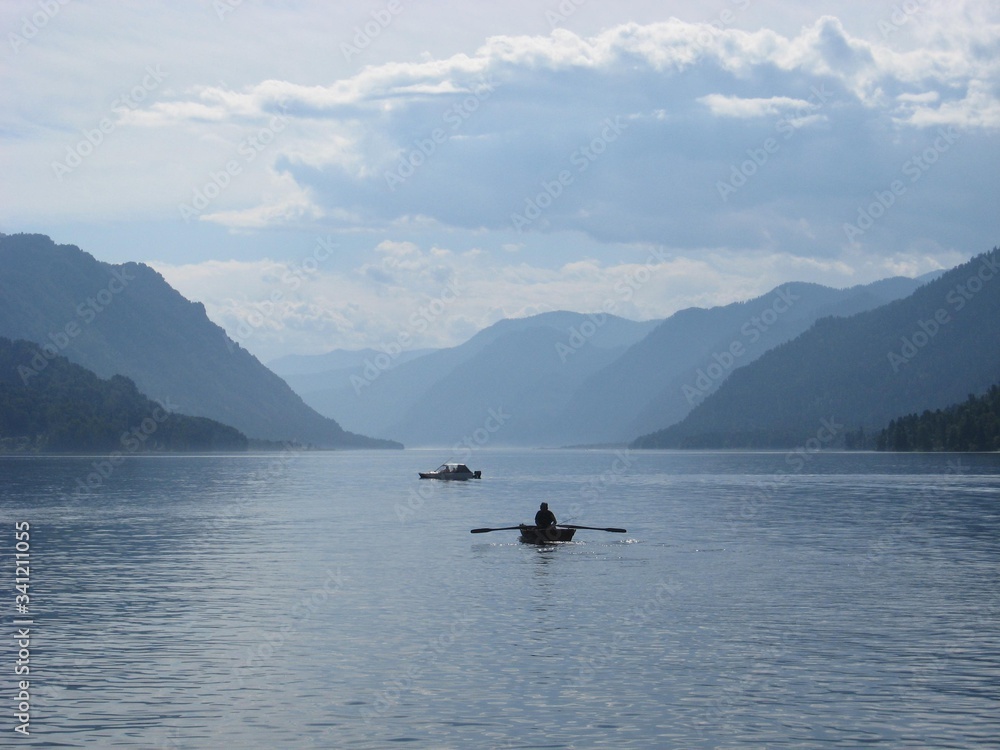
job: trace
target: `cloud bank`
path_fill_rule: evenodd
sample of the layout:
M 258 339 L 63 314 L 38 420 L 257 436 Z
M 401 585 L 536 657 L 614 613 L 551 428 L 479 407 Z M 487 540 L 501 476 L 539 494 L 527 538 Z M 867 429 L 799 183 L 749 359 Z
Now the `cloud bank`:
M 215 166 L 195 175 L 189 200 L 178 202 L 181 218 L 245 229 L 322 221 L 337 228 L 389 228 L 414 221 L 439 227 L 519 233 L 577 231 L 603 242 L 666 243 L 676 248 L 753 246 L 832 256 L 855 243 L 872 252 L 898 252 L 901 227 L 916 226 L 927 236 L 948 236 L 961 219 L 952 209 L 955 185 L 974 173 L 987 182 L 982 150 L 1000 130 L 999 27 L 979 28 L 975 36 L 943 36 L 925 48 L 895 49 L 892 38 L 868 40 L 850 35 L 836 17 L 823 16 L 794 36 L 680 21 L 619 25 L 587 38 L 558 27 L 546 36 L 495 36 L 470 54 L 372 66 L 324 86 L 270 79 L 237 90 L 209 85 L 125 115 L 123 123 L 149 131 L 190 131 L 196 138 L 224 144 Z M 868 232 L 848 237 L 843 228 L 897 177 L 902 164 L 931 147 L 942 131 L 959 144 L 933 164 L 935 175 Z M 252 170 L 258 199 L 229 187 Z M 984 203 L 972 191 L 965 197 L 973 210 Z
M 451 342 L 502 315 L 525 314 L 544 306 L 596 310 L 623 277 L 657 247 L 673 260 L 657 264 L 656 279 L 623 315 L 660 318 L 686 305 L 728 302 L 795 278 L 845 285 L 905 270 L 919 273 L 964 259 L 995 244 L 996 197 L 1000 192 L 1000 10 L 989 2 L 905 3 L 881 9 L 841 2 L 797 25 L 807 11 L 792 3 L 732 1 L 712 16 L 678 2 L 683 18 L 660 18 L 660 6 L 634 3 L 618 13 L 644 19 L 622 23 L 610 6 L 575 5 L 572 14 L 522 3 L 512 10 L 483 9 L 483 22 L 511 31 L 468 41 L 477 32 L 445 34 L 449 9 L 374 4 L 364 12 L 337 8 L 335 24 L 307 5 L 240 2 L 220 18 L 157 5 L 155 58 L 129 33 L 130 16 L 109 17 L 105 6 L 65 6 L 40 35 L 11 53 L 6 74 L 20 104 L 0 115 L 0 153 L 10 166 L 0 209 L 4 232 L 55 223 L 78 226 L 170 225 L 191 249 L 148 254 L 183 291 L 203 301 L 231 332 L 271 293 L 262 279 L 296 265 L 311 237 L 333 237 L 341 248 L 255 328 L 254 341 L 311 349 L 378 343 L 455 278 L 475 292 L 455 300 L 422 345 Z M 78 101 L 90 58 L 78 53 L 97 38 L 97 27 L 116 40 L 123 63 L 96 110 Z M 256 257 L 239 259 L 219 249 L 219 231 L 242 238 Z M 293 40 L 281 55 L 263 43 L 275 29 Z M 266 59 L 246 52 L 247 44 L 270 50 Z M 296 48 L 327 51 L 318 62 Z M 22 19 L 13 12 L 6 25 L 17 30 Z M 86 60 L 77 71 L 66 58 Z

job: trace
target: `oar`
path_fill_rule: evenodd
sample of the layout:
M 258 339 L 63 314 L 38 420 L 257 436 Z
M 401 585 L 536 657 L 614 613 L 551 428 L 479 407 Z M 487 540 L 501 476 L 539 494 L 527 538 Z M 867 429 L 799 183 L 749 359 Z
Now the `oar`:
M 627 533 L 626 529 L 622 528 L 606 527 L 608 528 L 600 527 L 595 527 L 564 524 L 557 524 L 558 526 L 566 528 L 579 529 L 595 530 L 620 533 Z
M 476 534 L 489 532 L 501 530 L 517 530 L 521 528 L 520 526 L 508 526 L 510 527 L 490 528 L 482 528 L 472 529 L 470 533 Z

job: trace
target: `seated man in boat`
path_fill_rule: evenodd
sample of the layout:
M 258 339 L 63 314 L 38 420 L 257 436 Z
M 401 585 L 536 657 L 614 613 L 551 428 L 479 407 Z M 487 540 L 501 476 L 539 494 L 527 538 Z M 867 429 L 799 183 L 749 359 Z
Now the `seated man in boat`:
M 555 526 L 557 524 L 557 520 L 553 512 L 549 510 L 547 502 L 541 502 L 539 511 L 535 514 L 535 523 L 536 527 L 543 529 Z

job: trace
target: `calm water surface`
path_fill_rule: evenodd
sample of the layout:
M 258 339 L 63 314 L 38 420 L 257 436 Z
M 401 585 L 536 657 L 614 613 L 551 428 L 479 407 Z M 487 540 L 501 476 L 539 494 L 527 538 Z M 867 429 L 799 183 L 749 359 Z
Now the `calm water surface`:
M 415 474 L 448 458 L 435 451 L 133 458 L 90 480 L 90 492 L 74 491 L 94 470 L 95 457 L 0 458 L 0 550 L 12 561 L 15 521 L 31 523 L 31 737 L 14 734 L 14 569 L 7 564 L 0 670 L 0 746 L 180 748 L 613 748 L 944 748 L 997 747 L 1000 731 L 1000 456 L 569 451 L 481 451 L 469 464 L 485 473 L 478 483 L 420 482 Z M 520 545 L 513 530 L 471 536 L 470 528 L 504 526 L 530 520 L 542 499 L 567 523 L 627 527 L 627 535 L 578 530 L 574 543 L 548 548 Z

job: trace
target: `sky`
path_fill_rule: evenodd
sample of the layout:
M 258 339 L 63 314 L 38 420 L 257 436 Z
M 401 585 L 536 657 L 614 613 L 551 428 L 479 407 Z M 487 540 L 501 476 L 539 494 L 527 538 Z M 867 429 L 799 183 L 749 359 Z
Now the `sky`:
M 0 5 L 0 233 L 37 232 L 80 247 L 103 262 L 146 262 L 261 360 L 339 349 L 453 346 L 502 318 L 552 311 L 609 312 L 640 321 L 755 297 L 791 280 L 841 287 L 954 266 L 1000 243 L 1000 4 L 983 0 L 863 2 L 580 0 L 478 2 L 385 0 L 345 3 L 250 0 L 115 2 L 76 0 L 5 0 Z

